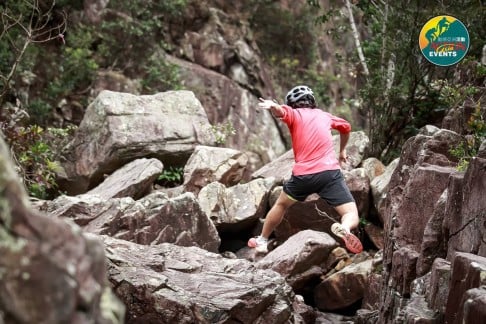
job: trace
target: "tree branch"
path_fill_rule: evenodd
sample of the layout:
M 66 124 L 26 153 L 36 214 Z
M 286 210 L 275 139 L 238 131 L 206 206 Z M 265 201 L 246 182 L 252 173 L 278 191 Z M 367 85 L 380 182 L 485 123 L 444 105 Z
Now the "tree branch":
M 52 15 L 55 5 L 55 0 L 52 1 L 49 8 L 44 12 L 42 12 L 38 0 L 31 1 L 23 0 L 29 6 L 30 13 L 28 17 L 21 12 L 15 13 L 7 8 L 0 13 L 0 18 L 3 28 L 0 34 L 0 39 L 5 38 L 10 47 L 14 60 L 10 67 L 10 70 L 4 74 L 0 74 L 0 79 L 2 82 L 2 88 L 0 91 L 0 105 L 3 101 L 5 96 L 10 89 L 10 83 L 16 72 L 29 45 L 33 43 L 43 43 L 58 38 L 64 41 L 63 35 L 67 26 L 67 15 L 63 10 L 61 13 L 61 22 L 56 26 L 52 27 L 48 27 L 51 21 Z M 24 34 L 24 36 L 16 37 L 15 42 L 11 33 L 14 28 Z
M 369 70 L 365 59 L 360 40 L 359 33 L 357 29 L 352 10 L 351 4 L 349 0 L 345 1 L 348 12 L 348 13 L 352 31 L 356 46 L 359 59 L 361 64 L 363 68 L 363 71 L 366 77 L 370 76 L 369 75 Z

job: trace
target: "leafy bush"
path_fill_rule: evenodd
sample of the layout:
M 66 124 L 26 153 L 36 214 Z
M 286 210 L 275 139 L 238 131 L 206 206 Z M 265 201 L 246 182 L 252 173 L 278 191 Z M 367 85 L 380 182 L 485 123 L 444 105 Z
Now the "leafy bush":
M 482 115 L 481 111 L 481 107 L 478 102 L 474 111 L 471 115 L 467 123 L 468 133 L 470 134 L 466 135 L 466 140 L 455 147 L 450 149 L 450 153 L 454 156 L 459 159 L 457 169 L 460 171 L 465 171 L 469 165 L 470 159 L 476 156 L 478 152 L 479 148 L 481 144 L 486 138 L 486 122 Z
M 23 66 L 27 62 L 34 63 L 26 59 L 34 44 L 45 44 L 52 41 L 61 39 L 66 28 L 66 14 L 61 10 L 55 9 L 55 0 L 41 1 L 19 1 L 7 0 L 2 2 L 0 13 L 0 18 L 3 27 L 0 33 L 0 70 L 0 105 L 7 101 L 13 101 L 17 95 L 15 88 L 20 86 L 15 83 L 23 83 L 22 78 L 17 78 L 22 71 Z M 29 70 L 24 67 L 24 71 Z
M 268 58 L 274 56 L 279 60 L 289 58 L 296 59 L 300 62 L 300 66 L 307 66 L 313 62 L 315 58 L 316 42 L 316 35 L 313 15 L 311 11 L 308 7 L 304 7 L 296 14 L 286 9 L 282 8 L 278 2 L 270 1 L 253 2 L 254 9 L 254 13 L 250 19 L 250 25 L 255 32 L 256 41 L 264 56 Z
M 227 123 L 220 123 L 211 126 L 211 130 L 216 139 L 216 143 L 219 145 L 226 143 L 227 139 L 231 136 L 235 135 L 236 134 L 236 130 L 233 125 L 230 121 L 225 122 Z
M 165 187 L 174 187 L 182 184 L 183 178 L 183 168 L 181 167 L 174 167 L 170 166 L 170 167 L 164 169 L 157 179 L 157 183 Z
M 72 32 L 67 39 L 67 45 L 63 47 L 59 64 L 57 65 L 58 71 L 55 76 L 54 84 L 48 88 L 50 97 L 55 98 L 63 97 L 71 93 L 76 90 L 86 89 L 93 81 L 99 66 L 95 59 L 94 54 L 90 47 L 94 40 L 91 29 L 82 27 Z
M 317 89 L 316 85 L 313 82 L 315 77 L 312 73 L 316 68 L 317 32 L 314 23 L 314 16 L 310 8 L 305 6 L 298 10 L 294 13 L 281 7 L 277 2 L 271 1 L 255 1 L 250 3 L 253 8 L 253 14 L 250 19 L 250 25 L 255 32 L 255 39 L 262 52 L 263 57 L 272 65 L 272 72 L 277 84 L 283 89 L 282 96 L 292 87 L 298 84 L 305 82 Z M 323 97 L 318 98 L 320 102 L 326 102 L 326 95 L 321 96 Z M 327 89 L 327 85 L 323 89 L 324 93 Z
M 42 199 L 51 199 L 60 194 L 56 181 L 56 173 L 60 167 L 58 163 L 60 148 L 64 146 L 72 135 L 76 127 L 72 126 L 62 129 L 52 128 L 44 129 L 37 125 L 33 125 L 23 126 L 24 121 L 27 113 L 17 108 L 10 111 L 11 115 L 7 118 L 0 119 L 0 130 L 5 136 L 6 142 L 10 146 L 13 158 L 16 165 L 16 169 L 30 196 Z
M 27 112 L 28 110 L 30 117 L 31 115 L 31 121 L 35 123 L 36 124 L 42 124 L 40 125 L 46 124 L 46 123 L 50 116 L 52 112 L 51 110 L 52 110 L 51 106 L 49 103 L 42 99 L 38 98 L 31 101 L 29 105 L 27 107 Z
M 144 67 L 145 76 L 142 81 L 143 91 L 145 93 L 151 93 L 172 90 L 179 90 L 182 88 L 179 73 L 179 67 L 166 61 L 164 57 L 160 57 L 160 55 L 155 55 L 150 57 Z
M 25 51 L 20 52 L 24 44 L 38 44 L 27 37 L 24 33 L 32 23 L 36 24 L 36 19 L 30 20 L 31 15 L 43 14 L 42 10 L 32 10 L 32 5 L 49 6 L 53 1 L 39 3 L 35 2 L 7 0 L 2 6 L 2 19 L 4 13 L 16 19 L 20 17 L 26 20 L 19 20 L 4 32 L 0 33 L 0 73 L 2 84 L 0 90 L 0 126 L 12 151 L 20 175 L 30 195 L 40 198 L 49 198 L 58 194 L 55 174 L 58 167 L 56 161 L 63 141 L 71 135 L 73 128 L 60 129 L 48 128 L 54 121 L 55 108 L 63 100 L 87 100 L 89 91 L 99 69 L 120 69 L 129 77 L 142 77 L 145 92 L 180 88 L 177 68 L 162 59 L 158 60 L 152 59 L 153 53 L 162 49 L 168 21 L 181 15 L 187 4 L 187 0 L 155 1 L 136 2 L 125 0 L 110 2 L 106 10 L 107 16 L 100 26 L 88 26 L 71 14 L 68 32 L 63 38 L 58 38 L 58 33 L 64 33 L 65 21 L 57 25 L 57 19 L 61 8 L 72 10 L 83 10 L 78 1 L 66 0 L 58 1 L 47 16 L 47 30 L 53 33 L 44 38 L 44 33 L 38 38 L 44 42 L 39 46 L 27 46 Z M 18 120 L 10 113 L 6 112 L 7 105 L 21 111 L 22 120 Z M 12 68 L 15 62 L 15 75 L 10 79 Z M 3 90 L 12 85 L 11 94 Z M 173 171 L 174 176 L 179 172 Z
M 161 43 L 164 38 L 165 27 L 171 18 L 181 15 L 187 4 L 187 0 L 155 1 L 139 1 L 121 0 L 119 1 L 111 1 L 108 5 L 107 14 L 102 22 L 100 27 L 98 51 L 101 55 L 102 65 L 125 71 L 130 76 L 134 76 L 143 71 L 144 62 L 149 62 L 150 65 L 149 59 L 156 49 L 165 47 Z

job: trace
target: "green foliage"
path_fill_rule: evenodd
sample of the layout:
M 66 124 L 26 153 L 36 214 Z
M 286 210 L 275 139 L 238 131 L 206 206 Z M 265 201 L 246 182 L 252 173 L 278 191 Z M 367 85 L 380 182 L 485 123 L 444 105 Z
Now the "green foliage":
M 6 75 L 9 73 L 15 57 L 14 55 L 14 51 L 12 51 L 7 41 L 0 40 L 0 74 L 2 75 Z
M 250 19 L 250 25 L 255 32 L 255 37 L 259 47 L 262 51 L 264 56 L 268 58 L 274 55 L 278 58 L 278 60 L 292 57 L 298 60 L 304 66 L 309 64 L 313 61 L 315 52 L 315 39 L 316 35 L 313 22 L 313 16 L 310 9 L 305 6 L 298 14 L 294 14 L 290 11 L 281 7 L 278 2 L 266 1 L 255 3 L 254 15 Z
M 455 157 L 459 159 L 459 161 L 457 165 L 457 170 L 460 171 L 464 171 L 466 170 L 469 163 L 470 154 L 468 152 L 467 145 L 463 143 L 460 143 L 459 145 L 450 149 L 449 152 Z
M 371 223 L 364 217 L 360 217 L 359 220 L 359 226 L 363 227 Z
M 1 75 L 5 75 L 8 73 L 15 60 L 24 41 L 23 36 L 24 32 L 20 24 L 27 26 L 29 23 L 29 18 L 31 15 L 32 10 L 27 1 L 5 0 L 1 6 L 2 14 L 2 32 L 0 38 L 0 71 Z M 3 20 L 5 16 L 3 15 L 14 18 L 20 18 L 18 24 L 14 24 L 14 21 Z M 11 28 L 6 28 L 9 24 Z
M 220 123 L 211 126 L 211 130 L 216 139 L 216 143 L 219 145 L 223 145 L 227 141 L 229 137 L 234 135 L 236 134 L 236 130 L 233 125 L 230 121 L 225 122 L 227 123 Z
M 330 100 L 327 95 L 328 85 L 325 79 L 320 77 L 322 71 L 317 71 L 316 63 L 317 43 L 317 31 L 314 23 L 315 17 L 311 8 L 305 6 L 294 13 L 281 7 L 276 1 L 255 1 L 253 13 L 250 19 L 250 25 L 255 32 L 255 39 L 265 59 L 270 62 L 276 83 L 282 88 L 282 96 L 293 86 L 307 82 L 315 89 L 322 90 L 317 95 L 319 103 L 326 103 Z
M 166 61 L 164 57 L 153 56 L 149 58 L 147 63 L 144 67 L 145 76 L 142 81 L 143 91 L 145 93 L 150 93 L 166 91 L 171 90 L 178 90 L 182 89 L 178 66 L 170 63 Z
M 470 134 L 466 135 L 466 140 L 462 142 L 457 146 L 450 149 L 449 152 L 454 156 L 459 159 L 457 167 L 458 171 L 465 171 L 469 164 L 470 159 L 476 156 L 478 152 L 479 148 L 481 144 L 486 138 L 486 122 L 481 112 L 481 107 L 478 102 L 476 106 L 474 111 L 471 115 L 467 123 L 468 133 Z
M 154 50 L 158 48 L 162 39 L 164 38 L 165 28 L 171 20 L 181 16 L 187 4 L 187 0 L 157 1 L 140 1 L 123 0 L 119 1 L 111 1 L 108 5 L 108 9 L 110 13 L 102 22 L 100 29 L 98 49 L 103 61 L 103 65 L 110 65 L 111 68 L 123 70 L 131 76 L 143 71 L 144 62 L 148 62 L 150 65 L 155 66 L 149 60 Z
M 55 106 L 63 100 L 85 101 L 99 69 L 120 69 L 129 77 L 142 77 L 144 92 L 169 90 L 181 88 L 177 68 L 163 59 L 153 59 L 153 53 L 161 51 L 165 48 L 163 39 L 168 32 L 167 27 L 168 23 L 180 18 L 187 5 L 187 0 L 157 1 L 111 1 L 106 9 L 106 14 L 101 26 L 86 25 L 80 19 L 70 19 L 69 29 L 65 37 L 65 45 L 57 36 L 64 29 L 58 29 L 56 20 L 61 7 L 71 10 L 83 10 L 79 1 L 59 0 L 46 18 L 48 24 L 45 30 L 50 31 L 48 38 L 38 38 L 43 41 L 55 40 L 40 46 L 27 46 L 23 52 L 19 51 L 28 39 L 25 32 L 32 22 L 41 21 L 37 15 L 43 13 L 44 8 L 38 11 L 33 10 L 32 4 L 49 7 L 55 1 L 38 2 L 6 0 L 1 4 L 2 14 L 6 13 L 12 17 L 23 17 L 14 25 L 0 34 L 0 75 L 4 85 L 15 85 L 8 98 L 8 104 L 25 108 L 30 118 L 21 122 L 16 120 L 8 113 L 0 113 L 0 125 L 17 163 L 19 172 L 30 194 L 41 199 L 57 195 L 57 186 L 55 182 L 56 160 L 62 140 L 70 136 L 72 128 L 65 131 L 46 127 L 51 124 Z M 12 79 L 5 83 L 6 75 L 10 73 L 13 65 L 17 60 L 16 73 Z M 0 89 L 0 105 L 3 98 L 3 89 Z M 28 96 L 22 95 L 28 91 Z M 32 13 L 34 18 L 30 20 Z
M 419 32 L 422 26 L 429 18 L 446 12 L 457 17 L 468 17 L 463 19 L 472 35 L 484 30 L 484 24 L 476 24 L 468 25 L 467 21 L 477 21 L 481 15 L 476 8 L 476 2 L 466 1 L 448 6 L 431 2 L 426 5 L 419 5 L 419 1 L 410 3 L 405 1 L 385 2 L 361 1 L 354 7 L 356 15 L 362 14 L 369 37 L 362 40 L 363 51 L 370 74 L 365 76 L 366 80 L 359 93 L 362 103 L 361 114 L 367 116 L 371 149 L 369 155 L 379 157 L 385 164 L 397 156 L 404 141 L 409 137 L 415 135 L 420 128 L 427 124 L 439 124 L 448 110 L 461 103 L 464 98 L 476 92 L 477 84 L 472 84 L 464 80 L 458 80 L 454 76 L 464 70 L 464 62 L 448 68 L 434 66 L 423 58 L 417 45 Z M 473 57 L 475 53 L 469 51 L 468 56 Z M 471 36 L 471 43 L 473 44 L 475 36 Z M 449 85 L 449 87 L 437 86 L 441 84 Z M 477 44 L 483 44 L 476 38 Z M 474 60 L 480 60 L 477 55 Z
M 286 88 L 284 92 L 290 89 L 297 84 L 308 84 L 312 86 L 318 105 L 322 106 L 326 106 L 331 103 L 329 95 L 329 86 L 333 83 L 337 82 L 344 88 L 349 87 L 346 83 L 336 77 L 327 71 L 318 71 L 316 65 L 312 64 L 308 67 L 300 67 L 301 63 L 299 60 L 286 57 L 280 58 L 280 59 L 275 55 L 270 58 L 271 65 L 278 70 L 278 79 L 281 80 L 280 85 Z M 300 73 L 296 73 L 296 71 L 301 71 Z
M 14 85 L 19 81 L 23 83 L 22 78 L 18 79 L 18 75 L 22 73 L 22 67 L 26 62 L 33 63 L 25 58 L 34 44 L 44 44 L 59 38 L 64 33 L 66 26 L 66 16 L 64 12 L 56 9 L 55 4 L 55 0 L 41 1 L 17 1 L 7 0 L 2 2 L 0 13 L 0 18 L 3 27 L 0 33 L 0 76 L 1 85 L 0 92 L 0 104 L 2 104 L 9 98 L 16 96 Z
M 59 194 L 58 187 L 56 181 L 56 171 L 58 171 L 60 166 L 56 161 L 58 157 L 59 147 L 65 143 L 75 128 L 71 127 L 64 129 L 47 129 L 47 131 L 36 125 L 32 125 L 25 127 L 12 123 L 0 122 L 0 130 L 4 133 L 7 140 L 7 144 L 11 147 L 14 159 L 17 165 L 17 170 L 30 196 L 42 199 L 51 199 Z
M 447 4 L 443 2 L 432 1 L 427 3 L 404 1 L 374 1 L 365 0 L 351 3 L 355 19 L 359 24 L 360 34 L 358 35 L 365 60 L 361 62 L 355 50 L 355 58 L 347 62 L 360 67 L 365 63 L 370 74 L 362 72 L 360 76 L 363 81 L 359 89 L 359 97 L 354 101 L 360 103 L 359 114 L 366 117 L 371 149 L 368 154 L 379 158 L 386 164 L 399 154 L 401 146 L 408 137 L 415 135 L 420 128 L 427 124 L 439 124 L 449 109 L 461 104 L 468 98 L 484 91 L 482 87 L 486 68 L 480 64 L 471 65 L 465 60 L 456 66 L 446 68 L 434 66 L 423 58 L 417 45 L 419 32 L 422 26 L 431 16 L 447 13 L 460 18 L 469 29 L 471 41 L 471 48 L 467 56 L 476 62 L 480 59 L 482 44 L 481 35 L 485 34 L 484 11 L 477 10 L 477 1 L 464 1 Z M 348 28 L 333 23 L 342 17 L 342 2 L 330 1 L 327 10 L 322 9 L 319 1 L 308 0 L 307 3 L 317 15 L 316 21 L 337 40 Z M 456 74 L 467 75 L 468 78 L 457 79 Z M 346 18 L 343 25 L 350 26 L 350 21 Z
M 84 89 L 90 85 L 94 79 L 98 66 L 96 62 L 91 57 L 91 51 L 84 48 L 76 48 L 66 47 L 63 51 L 60 65 L 59 66 L 59 74 L 57 74 L 56 79 L 48 86 L 47 91 L 50 98 L 55 99 L 61 98 L 73 93 L 76 90 Z
M 94 80 L 99 67 L 94 58 L 93 53 L 89 48 L 90 44 L 92 40 L 92 36 L 89 30 L 81 28 L 71 33 L 66 45 L 62 47 L 55 64 L 53 62 L 44 73 L 48 80 L 43 84 L 37 84 L 34 89 L 32 94 L 34 99 L 30 102 L 26 103 L 27 109 L 31 117 L 32 124 L 48 125 L 52 117 L 53 109 L 61 99 L 77 94 L 85 92 L 90 86 Z M 37 52 L 25 56 L 31 60 L 37 60 L 37 65 L 42 64 L 38 60 L 42 59 L 42 52 L 36 51 Z M 27 61 L 22 64 L 22 69 L 29 69 L 25 65 Z
M 174 187 L 179 185 L 182 184 L 183 178 L 183 168 L 181 167 L 173 167 L 171 166 L 165 169 L 164 169 L 157 179 L 157 183 L 165 187 Z
M 75 89 L 83 89 L 90 85 L 99 67 L 98 64 L 93 56 L 93 52 L 90 47 L 94 39 L 92 32 L 90 28 L 81 27 L 71 32 L 67 41 L 67 45 L 62 48 L 60 64 L 58 66 L 60 78 L 56 81 L 59 85 L 63 85 L 64 90 L 62 94 L 66 94 L 71 92 Z
M 45 124 L 46 121 L 49 117 L 51 113 L 51 105 L 47 102 L 42 99 L 35 99 L 30 102 L 30 103 L 27 108 L 27 112 L 28 111 L 32 121 L 37 124 Z

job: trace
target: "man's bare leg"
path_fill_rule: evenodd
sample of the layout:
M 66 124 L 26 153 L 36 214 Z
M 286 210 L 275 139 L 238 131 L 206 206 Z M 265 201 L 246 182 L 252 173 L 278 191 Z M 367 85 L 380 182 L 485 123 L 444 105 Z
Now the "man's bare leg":
M 350 231 L 357 227 L 359 224 L 359 217 L 357 207 L 355 202 L 351 202 L 336 206 L 334 207 L 337 212 L 340 216 L 341 218 L 341 224 L 346 230 Z
M 263 238 L 268 239 L 271 234 L 275 228 L 279 225 L 282 220 L 286 210 L 297 201 L 291 199 L 284 191 L 282 191 L 276 202 L 272 207 L 266 216 L 261 235 Z

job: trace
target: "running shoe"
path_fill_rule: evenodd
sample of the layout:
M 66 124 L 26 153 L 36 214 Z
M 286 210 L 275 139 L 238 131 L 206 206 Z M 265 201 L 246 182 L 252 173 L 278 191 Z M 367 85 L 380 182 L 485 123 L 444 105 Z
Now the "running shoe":
M 349 232 L 339 223 L 336 223 L 332 224 L 331 229 L 332 233 L 343 240 L 346 247 L 351 253 L 358 254 L 362 252 L 363 251 L 363 247 L 358 237 L 357 237 L 353 234 Z
M 249 239 L 248 243 L 248 247 L 253 248 L 259 253 L 267 253 L 268 251 L 268 246 L 267 248 L 268 242 L 269 241 L 261 236 L 257 236 L 259 237 L 251 238 Z

